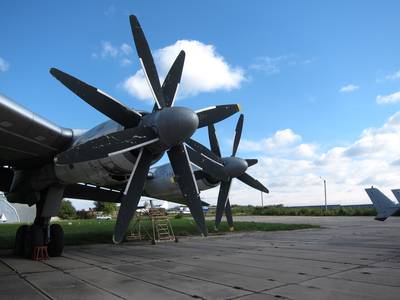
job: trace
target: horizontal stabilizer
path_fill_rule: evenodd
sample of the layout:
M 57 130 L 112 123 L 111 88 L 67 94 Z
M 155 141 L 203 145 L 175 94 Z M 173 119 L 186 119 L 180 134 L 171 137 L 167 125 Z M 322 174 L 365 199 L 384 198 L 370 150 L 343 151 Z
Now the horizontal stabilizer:
M 400 205 L 397 204 L 397 205 L 393 202 L 379 190 L 375 188 L 367 188 L 366 191 L 374 206 L 377 211 L 377 215 L 375 218 L 376 220 L 383 221 L 387 218 L 394 214 L 399 208 L 400 210 Z

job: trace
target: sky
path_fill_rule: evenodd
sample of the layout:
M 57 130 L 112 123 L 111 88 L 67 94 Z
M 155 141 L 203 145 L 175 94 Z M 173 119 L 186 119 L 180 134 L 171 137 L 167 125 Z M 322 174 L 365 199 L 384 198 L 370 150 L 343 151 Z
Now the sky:
M 270 194 L 264 196 L 264 204 L 309 205 L 323 204 L 323 178 L 327 181 L 328 204 L 371 203 L 363 189 L 373 185 L 388 193 L 399 186 L 398 178 L 400 138 L 400 43 L 398 39 L 398 1 L 247 1 L 225 0 L 213 1 L 0 1 L 0 92 L 38 114 L 64 127 L 88 129 L 105 120 L 104 116 L 90 107 L 55 80 L 47 70 L 56 67 L 100 88 L 134 109 L 150 110 L 153 104 L 134 49 L 128 17 L 132 13 L 138 17 L 147 37 L 162 80 L 180 49 L 187 51 L 182 83 L 176 105 L 198 109 L 218 104 L 240 103 L 245 119 L 243 135 L 237 156 L 244 158 L 257 158 L 260 162 L 247 171 L 270 189 Z M 260 205 L 260 193 L 234 180 L 230 197 L 232 204 Z M 230 156 L 235 127 L 239 114 L 215 125 L 223 154 Z M 214 204 L 218 193 L 217 188 L 201 194 L 204 200 Z M 207 131 L 202 128 L 193 137 L 208 146 Z

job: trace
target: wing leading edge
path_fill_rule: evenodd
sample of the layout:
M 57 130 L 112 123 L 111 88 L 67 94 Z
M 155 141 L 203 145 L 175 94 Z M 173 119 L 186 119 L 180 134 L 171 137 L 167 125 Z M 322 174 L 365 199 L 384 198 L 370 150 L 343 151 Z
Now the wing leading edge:
M 72 143 L 73 137 L 73 130 L 60 127 L 35 114 L 4 96 L 0 94 L 0 166 L 5 165 L 20 169 L 26 169 L 40 166 L 53 159 L 54 155 L 66 149 Z

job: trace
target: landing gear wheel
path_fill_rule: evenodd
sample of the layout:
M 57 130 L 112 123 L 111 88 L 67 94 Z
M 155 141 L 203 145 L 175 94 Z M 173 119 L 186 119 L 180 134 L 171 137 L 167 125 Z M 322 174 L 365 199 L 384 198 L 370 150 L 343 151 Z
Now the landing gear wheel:
M 51 225 L 50 226 L 50 241 L 48 245 L 48 252 L 49 256 L 54 257 L 61 256 L 64 246 L 64 232 L 60 224 L 53 224 Z
M 153 245 L 157 244 L 156 243 L 155 239 L 152 239 L 151 244 Z
M 174 241 L 176 242 L 174 243 L 178 243 L 178 238 L 176 236 Z
M 29 226 L 27 225 L 23 225 L 19 227 L 16 233 L 15 240 L 14 250 L 14 254 L 18 256 L 23 256 L 24 254 L 24 242 L 26 238 L 26 234 L 29 228 Z

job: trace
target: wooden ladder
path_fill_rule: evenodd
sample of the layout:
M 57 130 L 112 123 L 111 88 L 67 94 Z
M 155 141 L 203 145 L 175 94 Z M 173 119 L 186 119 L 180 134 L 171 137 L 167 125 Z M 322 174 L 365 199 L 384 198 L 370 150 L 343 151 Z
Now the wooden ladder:
M 166 241 L 177 241 L 176 237 L 175 237 L 171 223 L 168 216 L 166 215 L 165 210 L 166 209 L 150 209 L 149 212 L 150 218 L 151 216 L 153 231 L 153 245 L 157 242 Z

